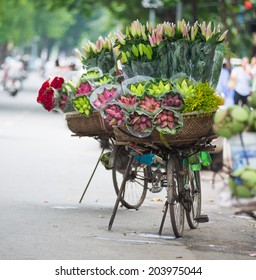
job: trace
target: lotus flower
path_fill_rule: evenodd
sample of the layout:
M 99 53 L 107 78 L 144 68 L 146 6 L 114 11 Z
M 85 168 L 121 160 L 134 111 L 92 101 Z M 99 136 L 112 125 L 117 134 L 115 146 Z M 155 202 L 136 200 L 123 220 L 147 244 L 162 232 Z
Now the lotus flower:
M 153 126 L 152 122 L 152 119 L 148 116 L 144 114 L 141 114 L 141 115 L 136 112 L 134 114 L 130 114 L 129 117 L 129 119 L 127 123 L 134 131 L 140 131 L 144 132 L 150 129 L 151 131 Z
M 112 105 L 108 105 L 106 109 L 104 109 L 105 116 L 105 120 L 109 122 L 109 125 L 114 126 L 120 126 L 124 123 L 125 119 L 125 115 L 124 112 L 121 107 L 115 104 L 110 104 Z
M 175 134 L 182 126 L 182 121 L 180 124 L 179 120 L 179 116 L 178 118 L 173 111 L 165 110 L 164 110 L 158 114 L 154 119 L 154 122 L 153 122 L 156 127 L 157 130 L 164 133 L 169 134 L 167 133 Z
M 128 111 L 134 111 L 136 106 L 136 96 L 132 96 L 128 94 L 126 95 L 119 95 L 121 96 L 117 99 L 117 103 L 122 107 Z
M 117 95 L 117 89 L 115 88 L 114 87 L 109 90 L 108 89 L 104 87 L 103 91 L 101 93 L 97 94 L 97 99 L 92 102 L 92 103 L 95 107 L 99 109 L 106 105 L 109 102 Z
M 93 89 L 90 83 L 88 82 L 84 82 L 86 83 L 81 83 L 79 87 L 77 89 L 77 94 L 75 94 L 76 97 L 84 94 L 89 95 L 92 91 Z
M 161 110 L 161 101 L 157 100 L 153 97 L 150 97 L 146 95 L 143 99 L 140 100 L 138 104 L 138 108 L 139 108 L 152 114 L 153 114 L 158 111 Z

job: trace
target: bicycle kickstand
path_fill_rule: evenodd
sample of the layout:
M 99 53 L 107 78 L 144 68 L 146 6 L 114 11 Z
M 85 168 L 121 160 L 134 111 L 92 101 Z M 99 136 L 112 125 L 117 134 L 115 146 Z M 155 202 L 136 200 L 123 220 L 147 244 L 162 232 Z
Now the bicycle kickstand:
M 109 220 L 108 230 L 111 230 L 114 220 L 118 207 L 121 197 L 125 189 L 126 181 L 128 177 L 134 156 L 130 155 L 129 158 L 129 159 L 125 172 L 121 186 L 118 194 L 117 197 L 112 213 L 110 221 Z
M 164 203 L 163 215 L 159 230 L 159 235 L 163 234 L 162 233 L 163 228 L 167 212 L 169 205 L 168 201 L 166 199 L 165 205 Z

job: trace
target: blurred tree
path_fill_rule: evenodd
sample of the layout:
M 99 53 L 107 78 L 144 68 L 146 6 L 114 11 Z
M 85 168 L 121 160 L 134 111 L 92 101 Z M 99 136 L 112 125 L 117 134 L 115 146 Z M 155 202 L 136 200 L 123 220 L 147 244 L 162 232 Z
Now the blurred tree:
M 6 56 L 9 55 L 9 52 L 13 46 L 17 45 L 21 45 L 25 44 L 31 40 L 34 34 L 33 25 L 33 19 L 34 11 L 33 6 L 29 0 L 0 0 L 0 64 L 3 63 Z
M 65 36 L 70 27 L 76 23 L 75 16 L 75 12 L 68 12 L 65 8 L 61 8 L 55 11 L 50 11 L 44 6 L 37 6 L 35 10 L 35 15 L 34 28 L 36 36 L 39 38 L 38 45 L 38 54 L 40 54 L 43 49 L 47 49 L 49 55 L 53 47 L 61 47 L 60 44 Z

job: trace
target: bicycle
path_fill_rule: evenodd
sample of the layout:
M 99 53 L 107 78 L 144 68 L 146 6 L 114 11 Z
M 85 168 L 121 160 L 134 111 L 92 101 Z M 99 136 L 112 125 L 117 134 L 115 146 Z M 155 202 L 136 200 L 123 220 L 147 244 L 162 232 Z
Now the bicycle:
M 163 146 L 147 147 L 140 146 L 137 151 L 127 145 L 115 146 L 113 154 L 113 166 L 112 173 L 114 186 L 117 196 L 116 201 L 109 224 L 108 229 L 111 230 L 119 202 L 129 209 L 138 209 L 142 204 L 146 196 L 147 191 L 155 188 L 159 191 L 165 188 L 167 193 L 163 216 L 159 230 L 161 235 L 168 208 L 169 208 L 172 228 L 175 236 L 180 237 L 183 235 L 185 215 L 190 229 L 197 229 L 199 222 L 208 222 L 208 215 L 201 215 L 201 207 L 202 199 L 200 177 L 200 172 L 191 170 L 188 160 L 189 156 L 203 150 L 211 150 L 215 148 L 210 143 L 213 137 L 204 137 L 198 140 L 196 144 L 178 148 L 167 148 Z M 149 183 L 153 185 L 149 189 Z

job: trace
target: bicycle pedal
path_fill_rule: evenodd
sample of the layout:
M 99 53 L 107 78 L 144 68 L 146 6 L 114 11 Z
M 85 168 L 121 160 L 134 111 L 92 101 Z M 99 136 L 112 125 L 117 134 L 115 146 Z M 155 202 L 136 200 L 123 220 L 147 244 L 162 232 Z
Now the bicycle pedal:
M 209 218 L 208 215 L 201 215 L 196 217 L 195 216 L 195 221 L 197 221 L 199 223 L 204 223 L 209 222 Z
M 154 186 L 149 190 L 153 193 L 158 193 L 162 191 L 163 187 L 159 186 Z

